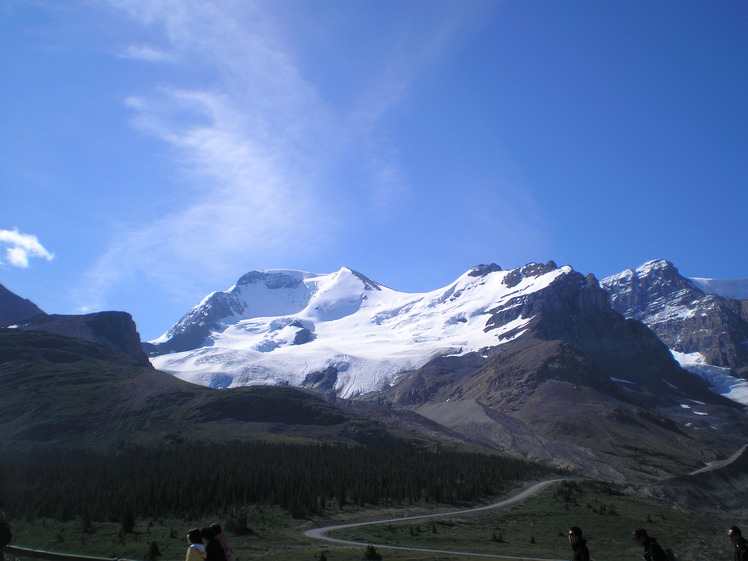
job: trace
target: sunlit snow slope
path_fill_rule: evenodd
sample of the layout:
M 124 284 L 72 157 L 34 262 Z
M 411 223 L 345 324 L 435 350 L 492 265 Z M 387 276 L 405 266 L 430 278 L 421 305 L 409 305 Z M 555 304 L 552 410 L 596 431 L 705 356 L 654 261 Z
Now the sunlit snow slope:
M 211 294 L 168 332 L 152 343 L 161 355 L 150 359 L 156 368 L 192 382 L 215 387 L 286 383 L 297 386 L 332 369 L 336 375 L 334 390 L 337 395 L 347 397 L 383 388 L 393 382 L 399 374 L 420 367 L 435 356 L 465 353 L 499 345 L 519 335 L 531 318 L 520 317 L 504 325 L 486 331 L 487 312 L 515 305 L 517 297 L 544 289 L 559 277 L 573 271 L 568 266 L 533 275 L 513 275 L 510 282 L 504 282 L 513 271 L 502 271 L 496 266 L 481 266 L 470 270 L 447 287 L 423 294 L 401 293 L 380 285 L 347 268 L 321 275 L 291 270 L 254 271 L 246 275 L 228 291 Z

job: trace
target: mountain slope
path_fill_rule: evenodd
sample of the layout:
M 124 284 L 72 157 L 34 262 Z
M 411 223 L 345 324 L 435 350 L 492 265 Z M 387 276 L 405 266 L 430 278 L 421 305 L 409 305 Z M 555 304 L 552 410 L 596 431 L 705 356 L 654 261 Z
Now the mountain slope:
M 494 310 L 488 325 L 514 321 L 518 317 L 531 317 L 523 334 L 488 352 L 434 359 L 418 370 L 405 374 L 383 393 L 397 406 L 407 407 L 465 434 L 480 434 L 502 449 L 511 449 L 529 458 L 552 457 L 555 463 L 591 474 L 623 479 L 676 473 L 685 466 L 697 466 L 726 452 L 748 435 L 744 417 L 735 405 L 710 391 L 703 381 L 681 369 L 655 334 L 637 321 L 627 320 L 611 308 L 607 297 L 594 278 L 572 273 L 560 277 L 543 290 L 525 294 Z M 722 442 L 718 432 L 729 428 L 733 433 Z
M 37 315 L 44 315 L 45 313 L 35 304 L 29 300 L 24 299 L 12 292 L 2 285 L 0 285 L 0 327 L 9 326 Z
M 421 294 L 398 293 L 346 268 L 327 276 L 294 271 L 250 272 L 228 291 L 210 295 L 161 338 L 152 342 L 156 354 L 150 359 L 159 368 L 204 385 L 231 386 L 264 383 L 288 384 L 414 411 L 486 445 L 528 458 L 541 459 L 590 474 L 620 479 L 658 477 L 716 459 L 748 434 L 748 425 L 736 404 L 714 393 L 702 379 L 682 369 L 659 338 L 640 321 L 625 318 L 611 307 L 610 298 L 595 278 L 549 262 L 504 271 L 495 265 L 475 267 L 444 288 Z M 719 434 L 728 426 L 732 432 L 728 438 Z M 200 345 L 192 349 L 180 350 L 187 343 Z
M 671 478 L 647 487 L 645 491 L 652 496 L 663 498 L 683 508 L 709 512 L 721 513 L 728 511 L 743 517 L 748 514 L 748 464 L 748 448 L 744 446 L 726 460 L 691 474 Z

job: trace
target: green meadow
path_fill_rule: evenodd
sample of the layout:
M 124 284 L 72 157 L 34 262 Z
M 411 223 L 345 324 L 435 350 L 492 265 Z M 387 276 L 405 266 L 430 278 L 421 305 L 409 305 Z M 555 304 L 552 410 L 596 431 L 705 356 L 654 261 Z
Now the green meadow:
M 383 560 L 411 561 L 477 559 L 482 557 L 456 554 L 393 550 L 382 546 L 387 545 L 490 555 L 568 559 L 571 552 L 565 535 L 570 525 L 580 526 L 584 532 L 594 561 L 641 560 L 641 549 L 632 542 L 631 532 L 642 526 L 665 547 L 673 550 L 678 560 L 707 561 L 732 560 L 732 554 L 726 535 L 726 528 L 742 521 L 718 517 L 686 513 L 642 498 L 624 489 L 598 482 L 578 481 L 556 484 L 516 506 L 477 514 L 368 525 L 329 533 L 331 537 L 372 544 Z M 231 526 L 235 520 L 225 520 L 226 513 L 208 519 L 136 519 L 133 533 L 122 533 L 122 524 L 73 519 L 63 523 L 47 519 L 14 522 L 14 544 L 52 551 L 132 559 L 145 559 L 153 541 L 158 545 L 159 561 L 181 560 L 185 555 L 187 530 L 216 522 Z M 278 507 L 250 506 L 239 516 L 246 525 L 239 531 L 227 531 L 237 561 L 260 559 L 271 561 L 351 561 L 364 559 L 364 549 L 345 546 L 304 537 L 303 531 L 310 528 L 363 520 L 387 519 L 446 509 L 444 505 L 413 504 L 402 508 L 366 509 L 351 507 L 329 511 L 328 517 L 317 519 L 295 519 Z M 13 561 L 17 556 L 5 555 Z

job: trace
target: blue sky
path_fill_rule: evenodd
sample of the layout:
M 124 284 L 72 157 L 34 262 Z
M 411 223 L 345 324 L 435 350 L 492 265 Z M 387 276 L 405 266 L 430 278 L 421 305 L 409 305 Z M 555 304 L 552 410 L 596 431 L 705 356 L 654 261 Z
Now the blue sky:
M 606 1 L 272 0 L 2 0 L 0 14 L 0 283 L 52 314 L 124 309 L 132 314 L 144 339 L 156 338 L 212 290 L 224 290 L 252 269 L 289 268 L 325 273 L 347 266 L 400 291 L 423 292 L 446 285 L 475 264 L 495 262 L 506 268 L 549 259 L 601 278 L 658 257 L 673 261 L 686 276 L 748 278 L 744 228 L 748 206 L 748 2 Z

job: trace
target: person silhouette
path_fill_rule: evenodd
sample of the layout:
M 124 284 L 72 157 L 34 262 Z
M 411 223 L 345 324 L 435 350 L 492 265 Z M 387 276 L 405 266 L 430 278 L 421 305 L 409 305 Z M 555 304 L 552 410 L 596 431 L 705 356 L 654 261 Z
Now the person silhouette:
M 748 561 L 748 541 L 742 535 L 741 529 L 735 525 L 728 530 L 728 537 L 731 543 L 734 547 L 734 561 Z
M 200 530 L 197 528 L 193 528 L 187 533 L 188 548 L 186 554 L 185 561 L 204 561 L 206 552 L 205 547 L 202 542 L 202 536 Z
M 645 529 L 637 529 L 634 533 L 633 538 L 636 543 L 644 548 L 644 559 L 647 561 L 669 561 L 669 557 L 658 543 L 656 539 L 648 535 Z
M 574 526 L 568 530 L 568 539 L 572 548 L 572 561 L 590 561 L 590 554 L 586 544 L 587 540 L 583 538 L 583 534 L 581 528 Z

